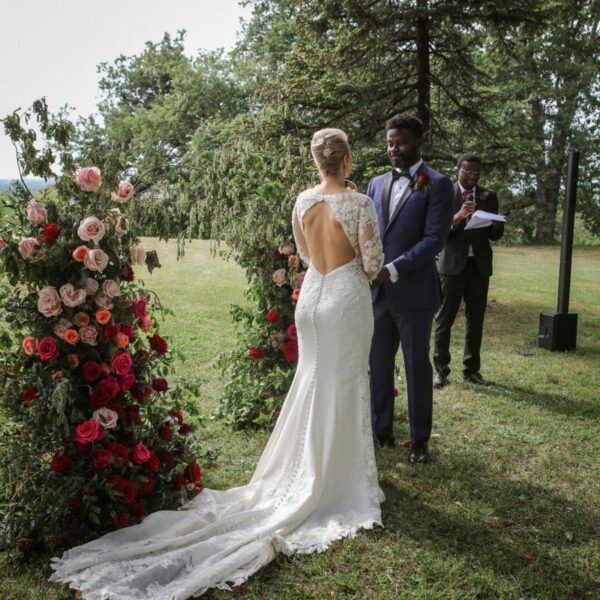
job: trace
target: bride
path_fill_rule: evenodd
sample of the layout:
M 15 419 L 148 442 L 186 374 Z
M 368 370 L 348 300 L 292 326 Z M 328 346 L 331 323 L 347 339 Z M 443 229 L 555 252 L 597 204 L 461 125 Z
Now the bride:
M 298 195 L 293 212 L 293 231 L 301 257 L 309 265 L 296 311 L 300 354 L 296 374 L 272 434 L 248 485 L 223 491 L 205 489 L 180 511 L 162 511 L 149 515 L 141 524 L 117 531 L 66 552 L 60 559 L 54 559 L 52 581 L 67 582 L 88 600 L 184 600 L 214 587 L 225 589 L 241 583 L 281 552 L 285 554 L 323 552 L 333 541 L 381 523 L 380 503 L 384 498 L 378 484 L 370 419 L 370 396 L 367 370 L 373 323 L 369 281 L 377 275 L 384 263 L 375 209 L 368 196 L 345 190 L 345 179 L 351 173 L 352 157 L 346 134 L 338 129 L 325 129 L 314 133 L 310 150 L 321 175 L 321 184 Z

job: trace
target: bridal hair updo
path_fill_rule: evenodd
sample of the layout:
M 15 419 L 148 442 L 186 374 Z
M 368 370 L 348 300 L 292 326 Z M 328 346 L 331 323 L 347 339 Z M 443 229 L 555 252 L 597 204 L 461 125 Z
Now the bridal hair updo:
M 311 153 L 316 164 L 319 170 L 326 175 L 334 175 L 338 173 L 342 163 L 343 158 L 351 153 L 346 133 L 340 129 L 332 128 L 325 128 L 314 133 L 311 143 Z

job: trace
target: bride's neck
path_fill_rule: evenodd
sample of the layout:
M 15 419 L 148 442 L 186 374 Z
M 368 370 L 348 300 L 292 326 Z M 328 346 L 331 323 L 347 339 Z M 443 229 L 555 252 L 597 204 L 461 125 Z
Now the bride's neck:
M 340 173 L 333 175 L 327 175 L 321 174 L 321 183 L 316 186 L 315 190 L 320 193 L 338 193 L 346 190 L 345 179 L 343 175 L 340 170 Z

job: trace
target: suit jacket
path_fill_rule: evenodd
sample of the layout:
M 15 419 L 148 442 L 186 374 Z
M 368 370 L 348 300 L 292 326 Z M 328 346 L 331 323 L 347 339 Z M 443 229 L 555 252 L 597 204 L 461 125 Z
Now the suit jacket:
M 395 311 L 437 309 L 440 304 L 440 294 L 439 279 L 435 260 L 436 256 L 442 249 L 451 226 L 453 214 L 452 183 L 447 177 L 422 163 L 414 177 L 424 174 L 428 179 L 427 185 L 418 191 L 414 189 L 402 197 L 389 221 L 384 216 L 388 214 L 393 178 L 391 172 L 371 178 L 367 190 L 367 195 L 372 198 L 377 212 L 386 265 L 392 261 L 398 272 L 399 278 L 395 284 L 388 280 L 384 285 L 390 308 Z M 380 288 L 375 288 L 372 294 L 374 301 L 380 292 Z
M 465 231 L 466 221 L 462 221 L 457 228 L 450 231 L 445 245 L 439 257 L 438 268 L 441 275 L 459 275 L 465 268 L 469 252 L 469 246 L 472 246 L 476 265 L 480 274 L 485 277 L 491 276 L 493 271 L 492 262 L 493 253 L 489 240 L 496 240 L 501 238 L 504 232 L 503 228 L 498 232 L 494 232 L 491 226 L 482 228 Z M 498 214 L 498 201 L 496 193 L 484 187 L 477 185 L 475 189 L 475 195 L 476 209 Z M 453 214 L 459 211 L 463 202 L 463 197 L 457 182 L 454 186 Z

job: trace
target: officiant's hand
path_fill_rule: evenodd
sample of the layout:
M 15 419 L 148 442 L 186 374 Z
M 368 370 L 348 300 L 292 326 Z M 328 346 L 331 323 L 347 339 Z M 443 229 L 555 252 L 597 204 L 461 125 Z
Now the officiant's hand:
M 475 202 L 469 201 L 468 200 L 463 202 L 460 210 L 454 215 L 453 220 L 453 227 L 457 227 L 462 221 L 472 216 L 475 210 Z
M 381 285 L 390 278 L 390 274 L 389 270 L 385 267 L 383 267 L 378 274 L 370 283 L 371 288 L 377 287 Z

